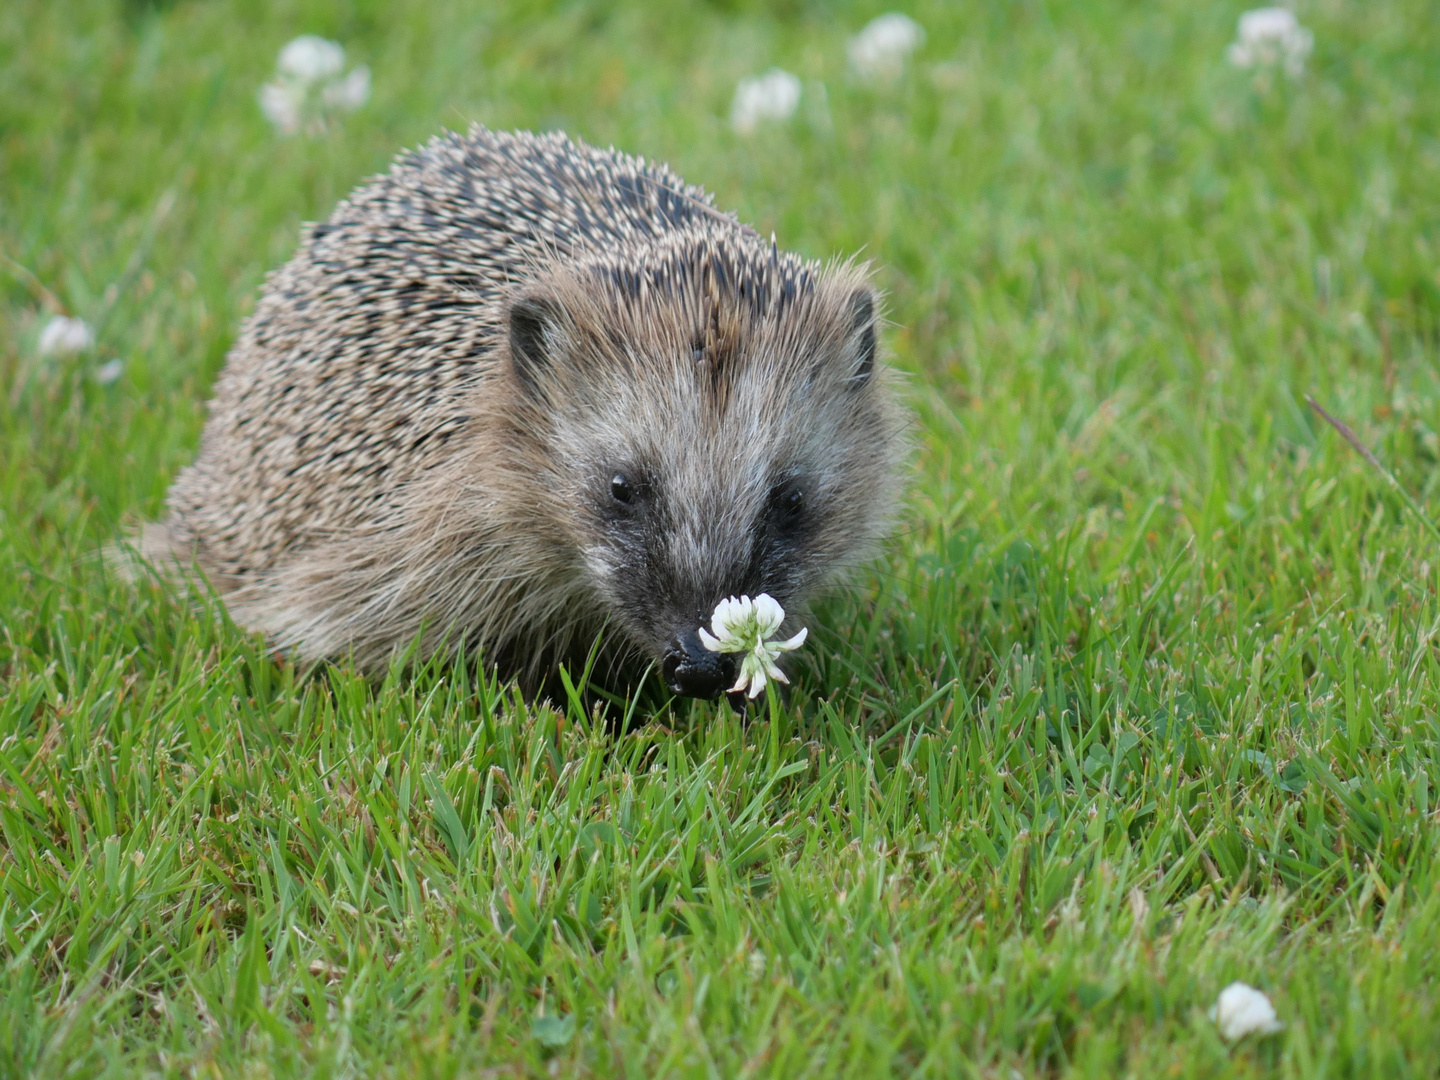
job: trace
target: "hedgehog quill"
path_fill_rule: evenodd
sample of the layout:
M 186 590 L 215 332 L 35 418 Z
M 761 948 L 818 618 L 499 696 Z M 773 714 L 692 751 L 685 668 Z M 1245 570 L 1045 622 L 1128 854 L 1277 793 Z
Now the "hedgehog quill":
M 145 527 L 139 549 L 155 567 L 205 576 L 237 622 L 302 660 L 344 660 L 377 672 L 415 644 L 421 657 L 465 646 L 538 691 L 561 663 L 582 664 L 598 637 L 601 682 L 626 687 L 654 666 L 674 694 L 711 699 L 739 684 L 744 655 L 707 648 L 700 629 L 725 597 L 767 595 L 781 612 L 804 613 L 807 598 L 868 557 L 887 533 L 896 501 L 904 419 L 877 338 L 880 301 L 864 267 L 851 262 L 817 263 L 780 250 L 664 166 L 553 134 L 501 133 L 481 128 L 438 137 L 355 190 L 325 222 L 307 228 L 296 256 L 270 277 L 217 382 L 197 458 L 172 484 L 165 521 Z

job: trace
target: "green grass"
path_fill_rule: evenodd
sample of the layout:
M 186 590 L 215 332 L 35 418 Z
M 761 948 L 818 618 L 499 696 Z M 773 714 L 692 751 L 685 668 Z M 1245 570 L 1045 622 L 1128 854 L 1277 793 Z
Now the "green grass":
M 919 2 L 928 41 L 898 84 L 871 90 L 846 73 L 845 38 L 884 7 L 812 2 L 512 5 L 454 0 L 10 1 L 0 7 L 0 910 L 0 1075 L 347 1076 L 1427 1076 L 1440 1072 L 1440 549 L 1388 485 L 1302 403 L 1306 392 L 1350 422 L 1433 517 L 1440 502 L 1440 24 L 1427 0 L 1302 2 L 1317 48 L 1303 79 L 1256 80 L 1224 63 L 1239 4 Z M 818 257 L 864 249 L 890 296 L 894 361 L 909 374 L 917 447 L 904 525 L 874 572 L 820 607 L 788 704 L 744 726 L 722 707 L 698 705 L 614 735 L 584 714 L 529 705 L 471 664 L 365 682 L 344 668 L 299 674 L 219 618 L 161 590 L 115 582 L 96 553 L 129 522 L 159 514 L 168 481 L 194 452 L 208 387 L 261 281 L 313 220 L 402 147 L 468 121 L 567 131 L 670 162 L 783 244 Z M 372 103 L 322 137 L 279 140 L 254 103 L 281 44 L 301 31 L 333 36 L 375 71 Z M 775 63 L 807 80 L 797 119 L 743 140 L 725 122 L 735 80 Z M 1228 1047 L 1204 1013 L 1234 978 L 1269 992 L 1286 1029 Z M 100 325 L 97 350 L 71 361 L 39 358 L 35 339 L 54 302 Z M 113 357 L 126 365 L 110 387 L 90 376 Z

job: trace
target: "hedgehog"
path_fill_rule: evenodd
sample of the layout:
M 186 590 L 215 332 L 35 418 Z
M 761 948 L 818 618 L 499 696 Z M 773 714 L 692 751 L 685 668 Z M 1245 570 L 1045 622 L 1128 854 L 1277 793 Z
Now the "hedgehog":
M 144 527 L 139 548 L 150 563 L 207 581 L 236 623 L 301 661 L 348 661 L 369 673 L 442 652 L 475 651 L 509 677 L 541 687 L 564 665 L 592 664 L 613 686 L 634 686 L 656 668 L 672 694 L 713 699 L 731 688 L 737 658 L 705 650 L 697 631 L 723 597 L 769 593 L 795 617 L 818 591 L 873 554 L 893 520 L 905 428 L 894 375 L 879 351 L 880 298 L 866 268 L 852 260 L 822 264 L 782 251 L 665 166 L 557 134 L 503 133 L 482 128 L 440 135 L 357 188 L 324 223 L 307 226 L 294 258 L 269 277 L 218 378 L 196 458 L 171 484 L 164 521 Z

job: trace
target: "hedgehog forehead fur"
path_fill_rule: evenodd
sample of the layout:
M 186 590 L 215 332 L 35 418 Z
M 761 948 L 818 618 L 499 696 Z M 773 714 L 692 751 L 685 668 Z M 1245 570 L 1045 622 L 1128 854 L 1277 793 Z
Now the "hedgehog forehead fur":
M 605 626 L 611 666 L 656 661 L 666 642 L 731 592 L 769 591 L 790 608 L 869 553 L 889 526 L 903 441 L 891 374 L 875 359 L 878 300 L 862 266 L 808 262 L 765 241 L 664 167 L 555 136 L 475 130 L 434 140 L 358 190 L 306 236 L 297 255 L 270 278 L 219 379 L 198 458 L 172 485 L 167 521 L 146 530 L 143 549 L 153 560 L 200 568 L 222 594 L 234 619 L 308 659 L 349 656 L 372 670 L 415 643 L 422 653 L 476 644 L 513 672 L 542 678 L 545 667 L 583 654 Z

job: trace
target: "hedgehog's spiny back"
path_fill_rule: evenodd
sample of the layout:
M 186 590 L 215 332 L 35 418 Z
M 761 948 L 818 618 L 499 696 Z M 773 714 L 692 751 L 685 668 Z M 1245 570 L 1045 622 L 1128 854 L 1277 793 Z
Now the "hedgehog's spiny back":
M 295 258 L 272 275 L 217 384 L 199 456 L 177 479 L 170 496 L 171 518 L 151 549 L 168 547 L 187 560 L 191 548 L 218 585 L 238 583 L 306 544 L 357 529 L 379 527 L 397 512 L 405 483 L 445 457 L 447 444 L 468 422 L 467 395 L 488 372 L 498 343 L 506 290 L 583 251 L 600 252 L 616 267 L 677 232 L 711 234 L 760 249 L 753 232 L 713 208 L 710 197 L 661 165 L 573 142 L 563 135 L 500 134 L 478 127 L 465 136 L 446 134 L 398 160 L 389 172 L 365 184 L 308 234 Z

